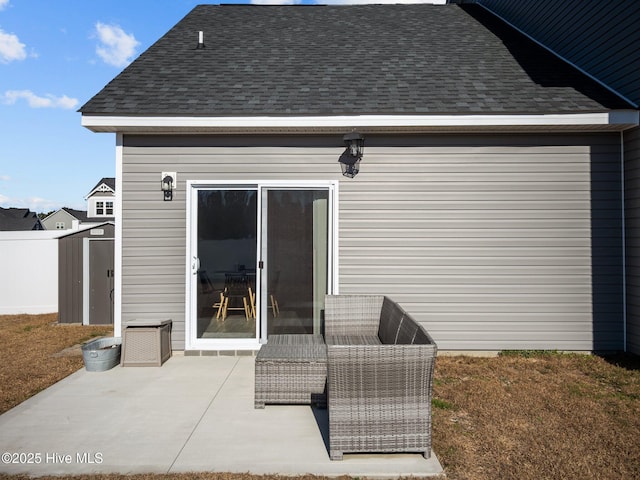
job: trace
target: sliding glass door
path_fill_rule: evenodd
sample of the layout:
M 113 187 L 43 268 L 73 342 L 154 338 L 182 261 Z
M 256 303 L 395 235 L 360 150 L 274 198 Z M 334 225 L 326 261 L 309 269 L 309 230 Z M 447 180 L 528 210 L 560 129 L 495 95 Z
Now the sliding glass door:
M 191 185 L 189 258 L 190 262 L 190 311 L 187 316 L 188 348 L 255 348 L 270 335 L 291 333 L 304 334 L 322 333 L 323 325 L 324 295 L 333 290 L 333 184 L 311 185 L 271 183 L 213 185 L 200 183 Z
M 258 189 L 232 188 L 203 188 L 197 190 L 197 216 L 194 263 L 198 266 L 195 275 L 195 305 L 196 321 L 195 335 L 197 339 L 256 339 L 256 320 L 251 309 L 256 280 L 258 226 Z
M 267 335 L 276 334 L 306 334 L 321 333 L 322 312 L 324 308 L 324 297 L 327 292 L 329 262 L 328 251 L 328 213 L 329 191 L 325 189 L 282 189 L 274 188 L 263 191 L 263 256 L 266 260 L 263 275 L 263 310 Z

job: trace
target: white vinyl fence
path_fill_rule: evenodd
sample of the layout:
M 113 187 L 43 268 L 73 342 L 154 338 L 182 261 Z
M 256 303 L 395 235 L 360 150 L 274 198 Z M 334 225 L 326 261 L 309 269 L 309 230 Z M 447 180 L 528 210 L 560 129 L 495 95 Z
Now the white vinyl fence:
M 58 238 L 63 233 L 59 231 L 19 231 L 13 232 L 1 231 L 0 236 L 0 264 L 2 271 L 0 278 L 0 314 L 11 314 L 26 313 L 31 314 L 50 313 L 58 311 Z

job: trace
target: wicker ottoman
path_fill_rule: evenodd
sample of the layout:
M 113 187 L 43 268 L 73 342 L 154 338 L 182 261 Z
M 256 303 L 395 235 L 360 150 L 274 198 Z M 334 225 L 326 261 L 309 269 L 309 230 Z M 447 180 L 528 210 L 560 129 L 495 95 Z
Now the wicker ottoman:
M 326 386 L 327 364 L 326 346 L 321 335 L 271 335 L 267 344 L 262 346 L 256 357 L 255 364 L 255 408 L 264 408 L 266 403 L 283 404 L 307 404 L 316 403 L 321 406 L 326 406 Z

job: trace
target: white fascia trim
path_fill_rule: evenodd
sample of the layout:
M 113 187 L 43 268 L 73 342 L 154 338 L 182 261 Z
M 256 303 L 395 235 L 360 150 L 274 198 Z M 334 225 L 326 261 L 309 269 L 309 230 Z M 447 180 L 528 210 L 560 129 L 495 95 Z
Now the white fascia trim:
M 122 337 L 122 275 L 123 257 L 122 253 L 123 237 L 123 207 L 122 203 L 123 181 L 123 138 L 122 134 L 116 134 L 116 152 L 115 159 L 116 181 L 116 191 L 120 193 L 115 195 L 114 214 L 115 218 L 114 253 L 114 267 L 115 271 L 114 286 L 114 337 Z
M 423 128 L 446 127 L 489 127 L 512 126 L 578 126 L 597 125 L 601 126 L 622 125 L 637 125 L 639 121 L 638 110 L 617 110 L 612 112 L 538 115 L 383 115 L 337 116 L 269 117 L 184 117 L 116 116 L 82 115 L 82 126 L 99 131 L 113 131 L 161 128 L 184 129 L 291 129 L 376 128 Z

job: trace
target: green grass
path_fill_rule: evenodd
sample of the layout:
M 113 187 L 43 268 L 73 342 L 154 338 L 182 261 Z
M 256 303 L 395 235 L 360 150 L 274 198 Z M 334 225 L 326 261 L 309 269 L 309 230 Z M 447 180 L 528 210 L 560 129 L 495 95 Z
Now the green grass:
M 444 400 L 443 400 L 436 398 L 432 398 L 432 407 L 435 408 L 443 410 L 451 410 L 454 408 L 452 404 Z
M 531 358 L 548 356 L 559 355 L 564 355 L 556 350 L 502 350 L 499 354 L 499 356 L 504 357 L 512 357 Z

